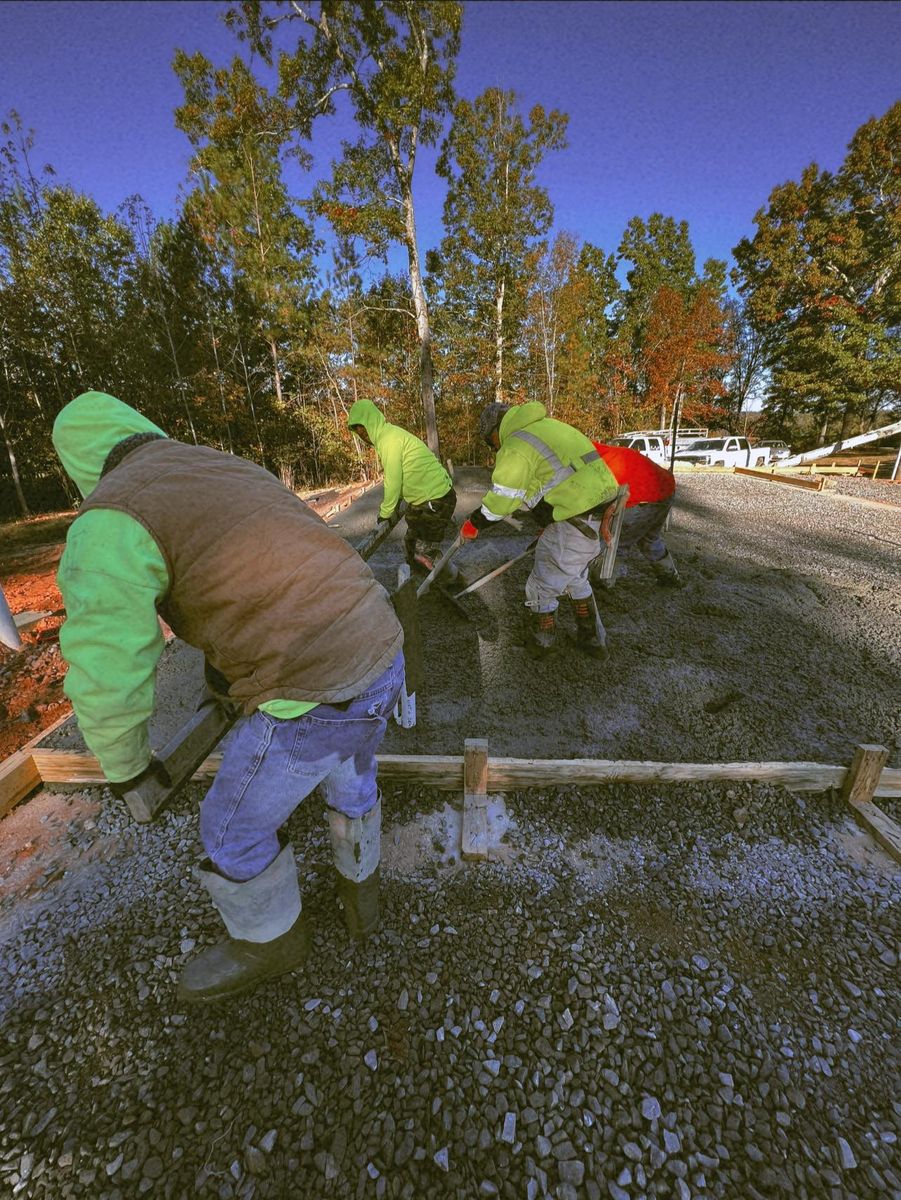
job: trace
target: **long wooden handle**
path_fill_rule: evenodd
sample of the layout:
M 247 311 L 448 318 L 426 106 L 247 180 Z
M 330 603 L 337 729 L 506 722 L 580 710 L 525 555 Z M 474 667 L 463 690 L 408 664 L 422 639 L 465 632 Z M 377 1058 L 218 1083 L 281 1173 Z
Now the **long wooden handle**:
M 417 597 L 423 596 L 428 590 L 432 583 L 463 544 L 463 536 L 461 531 L 446 552 L 440 557 L 430 573 L 426 577 L 417 589 Z
M 505 572 L 515 564 L 531 554 L 534 550 L 538 541 L 537 536 L 522 552 L 475 580 L 464 589 L 455 595 L 453 599 L 458 599 L 477 590 L 487 583 Z

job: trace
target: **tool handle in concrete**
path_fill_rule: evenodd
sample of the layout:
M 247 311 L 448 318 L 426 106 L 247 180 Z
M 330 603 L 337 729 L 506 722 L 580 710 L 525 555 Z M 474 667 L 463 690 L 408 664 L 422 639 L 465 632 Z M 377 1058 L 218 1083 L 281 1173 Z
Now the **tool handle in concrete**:
M 490 581 L 504 573 L 515 564 L 529 555 L 534 551 L 539 539 L 536 537 L 523 551 L 477 579 L 453 597 L 454 599 L 458 599 L 477 590 Z
M 169 785 L 164 784 L 158 776 L 150 776 L 132 789 L 124 793 L 123 798 L 133 818 L 140 823 L 148 823 L 172 800 L 235 722 L 238 715 L 238 709 L 216 703 L 205 705 L 173 736 L 158 756 L 171 781 Z
M 463 536 L 461 531 L 448 549 L 439 559 L 431 571 L 417 588 L 417 597 L 423 596 L 429 589 L 432 583 L 463 544 Z

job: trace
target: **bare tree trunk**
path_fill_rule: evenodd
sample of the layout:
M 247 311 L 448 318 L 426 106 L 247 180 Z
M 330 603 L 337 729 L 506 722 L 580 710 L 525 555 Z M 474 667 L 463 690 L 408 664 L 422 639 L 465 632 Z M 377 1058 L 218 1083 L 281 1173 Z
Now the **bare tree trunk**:
M 495 373 L 496 377 L 495 396 L 495 401 L 499 403 L 503 402 L 503 363 L 504 349 L 503 326 L 503 314 L 506 280 L 502 278 L 496 294 L 496 332 Z
M 211 316 L 208 312 L 211 343 L 213 351 L 220 401 L 227 434 L 229 453 L 234 453 L 234 448 L 222 381 L 222 374 L 218 354 L 218 344 L 214 333 Z
M 273 379 L 276 393 L 276 397 L 280 410 L 283 406 L 283 400 L 282 383 L 280 371 L 278 364 L 278 348 L 275 340 L 268 340 L 267 342 L 273 361 Z
M 546 297 L 543 291 L 540 295 L 540 310 L 543 348 L 545 363 L 545 370 L 548 393 L 548 415 L 553 417 L 556 378 L 555 371 L 556 343 L 556 311 L 549 313 L 549 305 L 546 301 Z
M 13 447 L 8 435 L 7 429 L 3 414 L 0 414 L 0 431 L 10 463 L 11 475 L 22 518 L 26 518 L 32 515 L 28 505 L 22 488 L 15 455 Z
M 248 403 L 251 413 L 261 458 L 262 465 L 266 466 L 266 456 L 257 420 L 250 381 L 242 343 L 239 336 L 237 342 L 237 347 L 243 372 Z
M 430 323 L 426 296 L 423 285 L 417 243 L 412 191 L 407 181 L 403 193 L 403 205 L 410 278 L 420 347 L 420 366 L 421 398 L 428 446 L 440 461 L 440 451 L 434 400 Z

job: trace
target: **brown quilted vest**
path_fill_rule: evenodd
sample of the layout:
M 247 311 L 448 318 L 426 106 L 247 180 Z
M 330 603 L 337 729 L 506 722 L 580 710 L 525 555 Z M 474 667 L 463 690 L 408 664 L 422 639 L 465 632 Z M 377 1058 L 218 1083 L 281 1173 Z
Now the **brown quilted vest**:
M 152 535 L 168 567 L 170 587 L 158 610 L 179 638 L 202 650 L 210 664 L 230 681 L 230 694 L 248 713 L 269 699 L 337 702 L 357 696 L 390 665 L 403 643 L 402 631 L 386 593 L 356 552 L 266 470 L 248 461 L 211 449 L 163 439 L 139 446 L 106 474 L 81 506 L 81 512 L 99 508 L 121 510 L 139 522 Z

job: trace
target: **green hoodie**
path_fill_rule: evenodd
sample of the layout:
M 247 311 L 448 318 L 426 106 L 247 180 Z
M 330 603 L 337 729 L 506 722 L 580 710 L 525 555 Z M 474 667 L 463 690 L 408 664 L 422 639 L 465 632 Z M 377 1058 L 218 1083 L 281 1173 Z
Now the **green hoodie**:
M 493 522 L 513 513 L 523 504 L 530 508 L 543 498 L 553 507 L 553 520 L 560 521 L 584 513 L 614 497 L 618 485 L 612 473 L 603 461 L 589 438 L 573 427 L 547 416 L 545 406 L 539 402 L 529 402 L 511 408 L 502 419 L 498 432 L 500 446 L 492 475 L 492 489 L 483 497 L 482 514 Z
M 153 709 L 155 670 L 165 644 L 156 609 L 170 587 L 166 563 L 154 539 L 140 523 L 124 512 L 98 508 L 82 514 L 71 526 L 57 576 L 67 613 L 60 634 L 60 647 L 68 667 L 64 690 L 72 704 L 88 748 L 97 756 L 108 780 L 123 782 L 140 773 L 151 758 L 147 724 Z M 100 392 L 86 392 L 63 408 L 53 426 L 53 444 L 65 469 L 85 498 L 95 489 L 109 451 L 121 440 L 139 433 L 163 434 L 155 424 L 116 398 Z M 316 706 L 287 701 L 273 701 L 263 707 L 277 717 L 295 716 Z
M 379 408 L 372 401 L 362 400 L 354 403 L 348 414 L 348 426 L 363 425 L 377 453 L 384 476 L 384 493 L 379 512 L 381 518 L 391 517 L 401 499 L 412 505 L 421 505 L 444 496 L 452 488 L 451 479 L 436 457 L 421 440 L 401 427 L 387 422 Z

